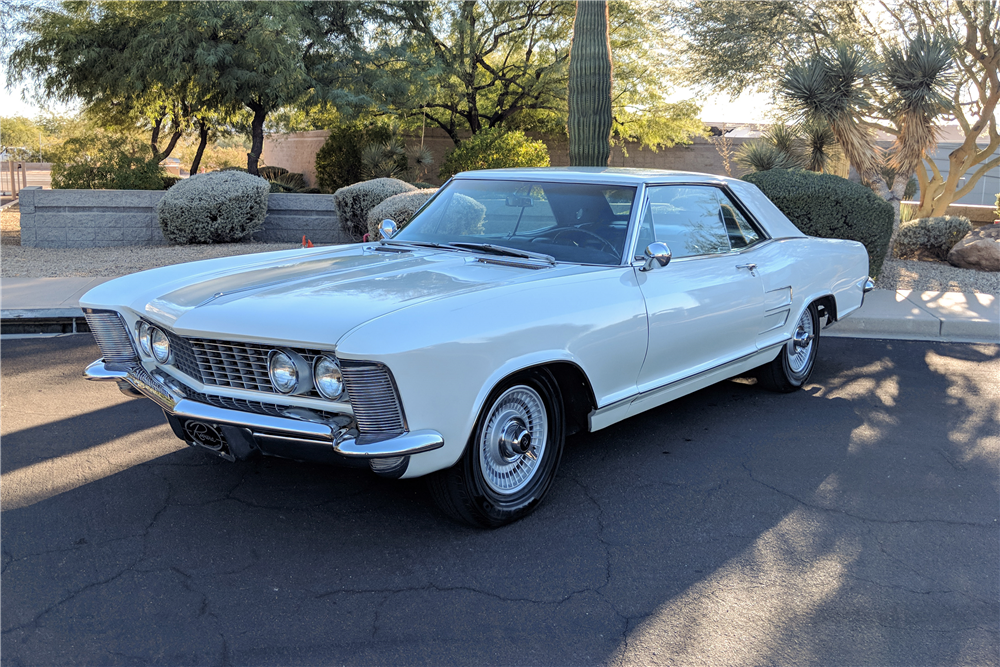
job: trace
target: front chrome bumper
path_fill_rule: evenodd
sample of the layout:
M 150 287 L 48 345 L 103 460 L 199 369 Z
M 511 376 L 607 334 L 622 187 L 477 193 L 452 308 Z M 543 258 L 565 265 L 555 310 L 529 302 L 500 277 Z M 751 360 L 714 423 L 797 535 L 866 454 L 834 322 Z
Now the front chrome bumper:
M 96 381 L 116 381 L 120 387 L 125 383 L 135 391 L 157 403 L 168 415 L 184 422 L 191 420 L 214 425 L 243 428 L 254 441 L 284 442 L 301 452 L 303 446 L 354 459 L 376 459 L 408 456 L 437 449 L 444 445 L 443 437 L 434 430 L 421 430 L 374 442 L 361 442 L 353 430 L 330 424 L 222 408 L 192 400 L 178 394 L 139 367 L 122 370 L 110 368 L 100 359 L 89 365 L 83 374 L 86 379 Z M 185 440 L 182 432 L 177 435 Z

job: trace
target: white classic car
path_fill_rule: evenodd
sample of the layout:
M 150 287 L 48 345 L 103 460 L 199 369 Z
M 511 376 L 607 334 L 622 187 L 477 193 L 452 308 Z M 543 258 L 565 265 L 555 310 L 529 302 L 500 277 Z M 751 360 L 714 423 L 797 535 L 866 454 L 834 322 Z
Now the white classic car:
M 361 463 L 383 477 L 406 478 L 429 475 L 432 495 L 448 515 L 479 526 L 499 526 L 533 511 L 553 482 L 567 434 L 600 429 L 726 378 L 755 370 L 760 385 L 791 392 L 808 381 L 817 355 L 821 318 L 830 323 L 858 309 L 871 285 L 865 248 L 857 242 L 806 237 L 753 184 L 717 176 L 655 170 L 566 168 L 477 171 L 456 175 L 401 227 L 385 220 L 382 241 L 223 258 L 150 270 L 101 284 L 80 300 L 103 356 L 84 371 L 88 379 L 116 381 L 127 395 L 148 397 L 161 406 L 178 438 L 233 461 L 260 454 L 312 461 Z

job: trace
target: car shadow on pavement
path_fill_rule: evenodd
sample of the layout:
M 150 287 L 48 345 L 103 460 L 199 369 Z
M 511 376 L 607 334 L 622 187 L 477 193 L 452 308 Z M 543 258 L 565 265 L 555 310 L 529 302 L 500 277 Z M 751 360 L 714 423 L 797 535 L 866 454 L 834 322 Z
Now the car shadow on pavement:
M 1000 357 L 996 347 L 826 339 L 811 386 L 791 395 L 768 394 L 744 380 L 727 381 L 602 431 L 570 437 L 553 491 L 536 513 L 506 528 L 483 532 L 451 523 L 436 511 L 420 480 L 388 482 L 363 471 L 264 459 L 230 464 L 187 447 L 25 506 L 3 512 L 2 647 L 6 663 L 171 664 L 753 664 L 950 664 L 995 661 L 997 611 L 996 544 L 998 394 L 985 383 Z M 150 417 L 143 415 L 135 424 L 134 447 L 162 448 L 177 442 L 168 431 L 140 429 Z M 114 430 L 138 402 L 116 397 L 97 417 Z M 77 364 L 94 350 L 65 348 L 54 365 Z M 47 431 L 29 429 L 2 450 L 27 448 Z M 92 424 L 94 442 L 113 437 Z M 63 442 L 67 454 L 80 444 Z

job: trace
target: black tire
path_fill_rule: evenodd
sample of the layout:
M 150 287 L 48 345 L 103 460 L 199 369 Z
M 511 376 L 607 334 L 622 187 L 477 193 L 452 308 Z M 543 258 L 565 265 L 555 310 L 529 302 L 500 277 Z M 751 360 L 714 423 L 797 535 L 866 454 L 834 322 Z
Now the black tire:
M 553 482 L 561 457 L 565 435 L 563 403 L 559 386 L 550 372 L 542 369 L 522 373 L 505 381 L 493 390 L 485 402 L 473 433 L 462 457 L 453 467 L 431 475 L 428 481 L 431 494 L 442 511 L 455 520 L 475 526 L 493 528 L 513 522 L 532 512 L 542 500 Z M 519 437 L 502 437 L 503 433 Z M 540 410 L 545 422 L 539 420 Z
M 820 331 L 818 310 L 814 302 L 803 313 L 796 326 L 795 333 L 804 332 L 811 337 L 806 346 L 799 346 L 794 339 L 783 345 L 777 357 L 772 361 L 758 368 L 756 374 L 759 384 L 766 389 L 782 393 L 789 393 L 797 390 L 807 383 L 813 370 L 818 352 Z

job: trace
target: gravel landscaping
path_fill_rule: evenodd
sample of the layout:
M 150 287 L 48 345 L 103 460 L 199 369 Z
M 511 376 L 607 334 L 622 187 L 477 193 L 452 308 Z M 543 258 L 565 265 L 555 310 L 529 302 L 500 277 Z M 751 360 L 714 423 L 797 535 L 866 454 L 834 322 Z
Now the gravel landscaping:
M 19 215 L 16 205 L 0 213 L 3 243 L 0 247 L 0 277 L 101 277 L 122 275 L 151 268 L 210 258 L 297 248 L 301 244 L 248 243 L 178 246 L 146 246 L 74 249 L 44 249 L 20 247 Z M 958 268 L 944 262 L 905 260 L 886 260 L 882 273 L 876 284 L 877 289 L 897 290 L 970 292 L 1000 295 L 1000 274 Z

